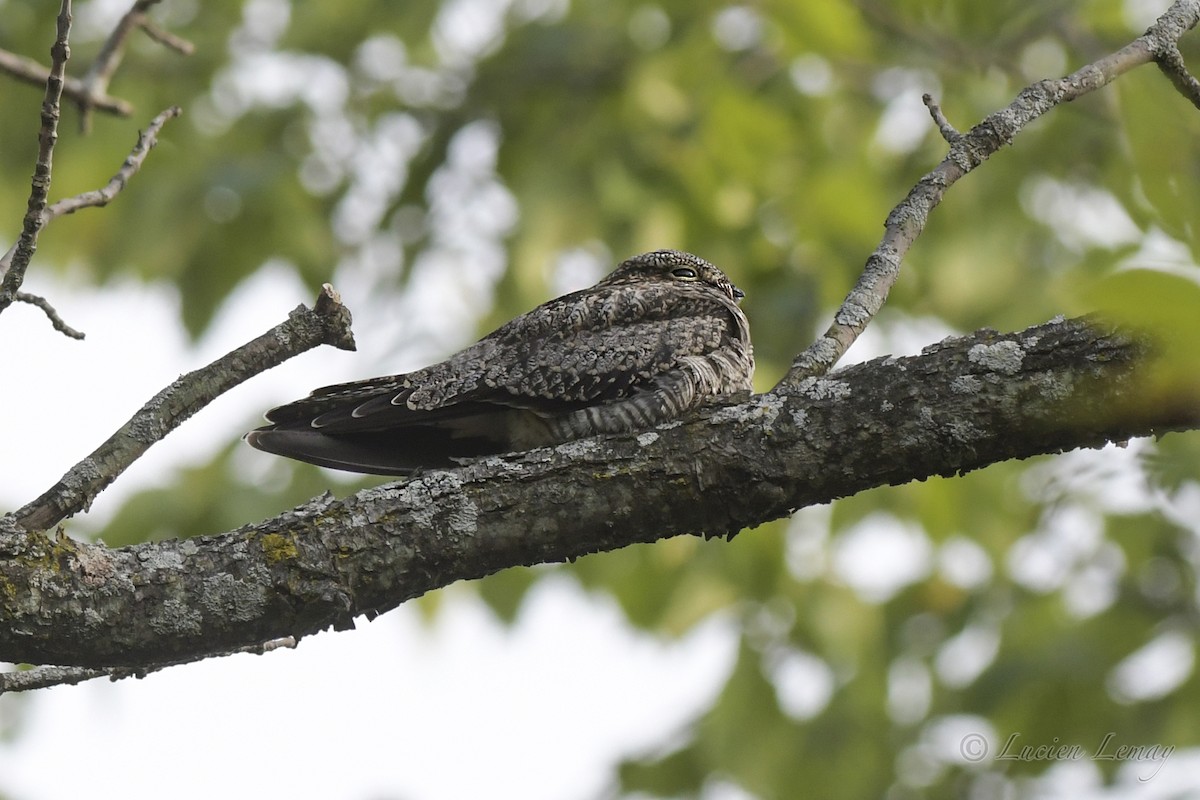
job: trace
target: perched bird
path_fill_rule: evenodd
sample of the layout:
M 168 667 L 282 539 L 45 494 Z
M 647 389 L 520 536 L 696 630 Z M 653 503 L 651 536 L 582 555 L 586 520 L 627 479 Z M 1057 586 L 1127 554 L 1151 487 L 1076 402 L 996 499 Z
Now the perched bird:
M 738 304 L 744 295 L 717 267 L 692 254 L 662 249 L 629 259 L 592 287 L 556 298 L 513 320 L 447 360 L 412 372 L 323 387 L 304 399 L 268 411 L 268 425 L 247 434 L 248 443 L 261 450 L 323 466 L 363 473 L 403 475 L 422 468 L 448 466 L 473 457 L 519 451 L 598 434 L 634 431 L 673 419 L 716 396 L 750 392 L 754 363 L 748 323 Z

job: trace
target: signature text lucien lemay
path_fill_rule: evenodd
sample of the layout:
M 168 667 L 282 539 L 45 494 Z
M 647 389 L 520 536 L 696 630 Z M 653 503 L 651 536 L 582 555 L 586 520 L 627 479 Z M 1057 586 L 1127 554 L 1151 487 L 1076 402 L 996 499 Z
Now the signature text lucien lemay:
M 995 757 L 995 761 L 1075 761 L 1087 759 L 1094 761 L 1139 762 L 1153 767 L 1149 772 L 1139 772 L 1138 779 L 1143 782 L 1153 779 L 1176 749 L 1174 745 L 1150 744 L 1129 745 L 1117 742 L 1117 734 L 1113 732 L 1106 733 L 1094 749 L 1089 749 L 1079 744 L 1062 744 L 1056 736 L 1050 744 L 1032 745 L 1020 743 L 1021 734 L 1013 732 L 1008 737 L 1000 751 Z

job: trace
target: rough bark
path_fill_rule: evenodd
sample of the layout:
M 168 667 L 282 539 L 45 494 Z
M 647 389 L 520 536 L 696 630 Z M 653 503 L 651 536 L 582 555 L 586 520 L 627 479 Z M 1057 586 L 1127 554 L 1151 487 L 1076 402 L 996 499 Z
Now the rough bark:
M 1197 426 L 1200 410 L 1196 396 L 1152 396 L 1137 368 L 1150 360 L 1146 347 L 1102 327 L 1077 320 L 1053 322 L 1007 336 L 985 331 L 941 343 L 914 357 L 879 359 L 725 407 L 635 435 L 593 439 L 482 461 L 359 492 L 342 500 L 323 497 L 264 522 L 214 536 L 109 549 L 9 527 L 0 540 L 0 660 L 91 666 L 138 666 L 195 658 L 277 638 L 349 626 L 356 615 L 372 616 L 436 588 L 513 566 L 562 561 L 678 534 L 729 535 L 808 506 L 875 487 L 964 472 L 996 462 Z

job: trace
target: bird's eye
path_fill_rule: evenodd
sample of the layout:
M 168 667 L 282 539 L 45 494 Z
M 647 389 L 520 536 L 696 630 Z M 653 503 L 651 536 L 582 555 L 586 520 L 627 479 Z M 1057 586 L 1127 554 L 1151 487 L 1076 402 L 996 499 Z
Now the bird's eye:
M 672 270 L 672 275 L 678 278 L 688 280 L 697 279 L 697 272 L 693 269 L 689 267 L 680 267 Z

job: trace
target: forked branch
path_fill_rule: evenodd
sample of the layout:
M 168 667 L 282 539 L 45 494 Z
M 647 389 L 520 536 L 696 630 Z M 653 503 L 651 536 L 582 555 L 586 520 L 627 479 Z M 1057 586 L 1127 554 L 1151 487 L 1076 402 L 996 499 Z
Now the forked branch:
M 345 350 L 354 350 L 350 313 L 334 289 L 326 283 L 312 310 L 301 305 L 280 325 L 202 368 L 182 376 L 151 399 L 120 429 L 90 455 L 78 463 L 45 493 L 12 515 L 19 526 L 30 531 L 47 530 L 64 519 L 88 507 L 95 497 L 149 448 L 217 397 L 248 379 L 320 344 L 329 344 Z
M 888 215 L 882 240 L 869 257 L 857 283 L 843 301 L 827 331 L 797 357 L 788 372 L 776 387 L 776 391 L 793 391 L 807 378 L 825 374 L 837 363 L 884 304 L 898 276 L 902 259 L 925 227 L 929 215 L 940 202 L 948 188 L 1015 138 L 1025 127 L 1051 109 L 1096 90 L 1137 66 L 1156 61 L 1183 95 L 1200 108 L 1200 85 L 1185 70 L 1177 46 L 1178 40 L 1200 20 L 1200 0 L 1177 0 L 1143 35 L 1121 49 L 1058 80 L 1044 80 L 1026 87 L 1008 106 L 990 115 L 965 134 L 953 130 L 933 98 L 925 100 L 941 134 L 951 146 L 943 161 L 922 179 Z
M 42 107 L 38 157 L 35 164 L 31 190 L 21 232 L 15 245 L 12 259 L 0 282 L 0 313 L 15 301 L 36 248 L 39 234 L 45 223 L 44 213 L 51 183 L 53 152 L 57 140 L 61 98 L 66 64 L 70 56 L 69 37 L 72 20 L 71 0 L 63 0 L 58 17 L 56 39 L 51 49 L 52 64 Z

